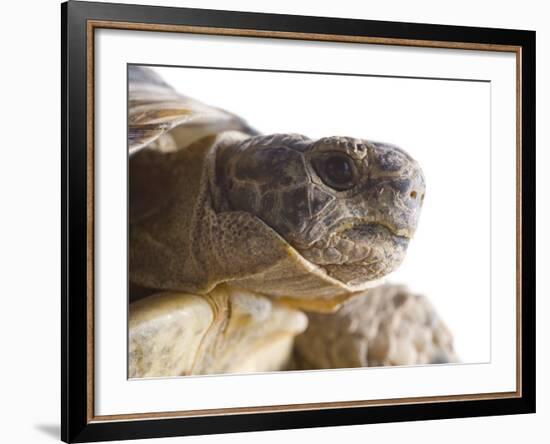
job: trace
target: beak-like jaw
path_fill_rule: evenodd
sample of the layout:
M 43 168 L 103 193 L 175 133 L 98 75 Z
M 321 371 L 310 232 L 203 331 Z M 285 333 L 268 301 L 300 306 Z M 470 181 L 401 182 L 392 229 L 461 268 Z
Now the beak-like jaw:
M 348 285 L 357 285 L 380 278 L 395 270 L 403 262 L 410 238 L 395 234 L 383 224 L 375 223 L 359 223 L 334 234 L 323 242 L 317 243 L 312 247 L 302 252 L 304 257 L 322 267 L 330 276 L 339 280 Z

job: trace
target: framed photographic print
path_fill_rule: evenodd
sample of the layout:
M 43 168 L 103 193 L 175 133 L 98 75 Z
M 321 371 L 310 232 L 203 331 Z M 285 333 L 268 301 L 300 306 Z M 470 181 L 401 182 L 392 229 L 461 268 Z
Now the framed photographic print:
M 62 5 L 62 252 L 62 440 L 78 442 L 535 412 L 535 32 L 526 31 L 69 1 Z

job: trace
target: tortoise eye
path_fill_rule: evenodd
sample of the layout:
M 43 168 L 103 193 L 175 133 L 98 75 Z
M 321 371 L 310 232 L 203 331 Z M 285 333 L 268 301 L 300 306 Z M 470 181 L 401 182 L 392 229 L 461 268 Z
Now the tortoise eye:
M 357 173 L 353 160 L 346 155 L 341 153 L 328 153 L 315 161 L 315 168 L 322 181 L 327 185 L 339 191 L 346 190 L 353 187 L 355 184 Z

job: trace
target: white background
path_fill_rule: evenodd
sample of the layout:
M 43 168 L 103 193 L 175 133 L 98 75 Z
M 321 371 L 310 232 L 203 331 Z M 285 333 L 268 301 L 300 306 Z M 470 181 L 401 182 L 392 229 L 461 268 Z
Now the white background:
M 156 71 L 180 92 L 245 117 L 249 123 L 263 134 L 297 132 L 314 139 L 335 135 L 341 135 L 393 143 L 403 148 L 419 161 L 427 180 L 427 192 L 418 229 L 402 266 L 387 279 L 391 282 L 405 284 L 413 291 L 426 294 L 454 335 L 455 348 L 462 363 L 477 363 L 490 361 L 490 105 L 491 84 L 487 82 L 321 75 L 156 67 Z M 509 59 L 513 71 L 514 54 L 496 54 L 496 58 Z
M 4 441 L 9 442 L 51 442 L 55 440 L 59 413 L 59 67 L 59 7 L 55 0 L 2 6 L 2 15 L 5 19 L 2 29 L 2 119 L 4 159 L 0 165 L 0 184 L 2 204 L 2 218 L 0 235 L 3 293 L 6 302 L 1 319 L 3 358 L 0 376 Z M 550 330 L 544 320 L 548 311 L 548 278 L 542 263 L 550 261 L 548 235 L 541 228 L 550 224 L 549 197 L 542 189 L 548 190 L 549 180 L 542 177 L 550 158 L 543 148 L 548 146 L 549 132 L 543 123 L 550 119 L 547 84 L 543 80 L 549 78 L 550 35 L 548 29 L 548 13 L 542 9 L 542 2 L 491 2 L 465 1 L 451 7 L 439 2 L 391 2 L 362 6 L 356 2 L 280 2 L 260 5 L 252 1 L 229 2 L 211 1 L 161 2 L 167 4 L 361 18 L 533 29 L 538 30 L 538 119 L 538 260 L 538 373 L 539 413 L 530 416 L 468 419 L 261 433 L 208 437 L 178 438 L 168 442 L 255 442 L 259 439 L 269 443 L 286 441 L 400 442 L 413 436 L 427 443 L 460 442 L 485 438 L 502 442 L 516 442 L 536 433 L 547 437 L 547 423 L 550 418 L 549 387 L 547 379 L 549 351 L 542 338 Z

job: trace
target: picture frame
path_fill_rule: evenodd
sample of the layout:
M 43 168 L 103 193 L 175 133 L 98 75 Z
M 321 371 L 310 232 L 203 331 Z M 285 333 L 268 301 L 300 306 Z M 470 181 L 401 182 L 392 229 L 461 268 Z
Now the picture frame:
M 535 32 L 528 31 L 316 17 L 69 1 L 61 5 L 62 39 L 62 127 L 62 215 L 61 338 L 62 342 L 61 427 L 62 440 L 66 442 L 82 442 L 345 425 L 527 413 L 535 413 L 535 46 Z M 515 195 L 502 198 L 514 205 L 515 253 L 512 258 L 515 266 L 514 311 L 514 372 L 515 390 L 437 394 L 429 396 L 394 396 L 375 399 L 335 399 L 322 402 L 282 403 L 248 406 L 162 410 L 139 410 L 128 413 L 98 413 L 98 387 L 104 385 L 99 376 L 98 360 L 98 307 L 95 293 L 105 275 L 96 272 L 98 244 L 97 211 L 100 183 L 106 177 L 97 168 L 99 156 L 95 146 L 99 133 L 96 97 L 101 86 L 96 83 L 98 52 L 96 38 L 98 31 L 106 29 L 135 35 L 145 41 L 155 33 L 169 35 L 213 36 L 230 39 L 236 37 L 258 41 L 269 39 L 289 45 L 298 42 L 315 42 L 336 45 L 371 45 L 377 48 L 395 47 L 421 51 L 476 51 L 480 54 L 510 54 L 515 60 L 515 87 L 512 92 L 515 98 L 515 127 L 513 145 L 515 149 L 515 175 L 506 177 L 514 183 Z M 491 160 L 492 172 L 499 174 L 499 151 L 494 149 Z M 495 136 L 504 129 L 494 126 L 490 131 Z

